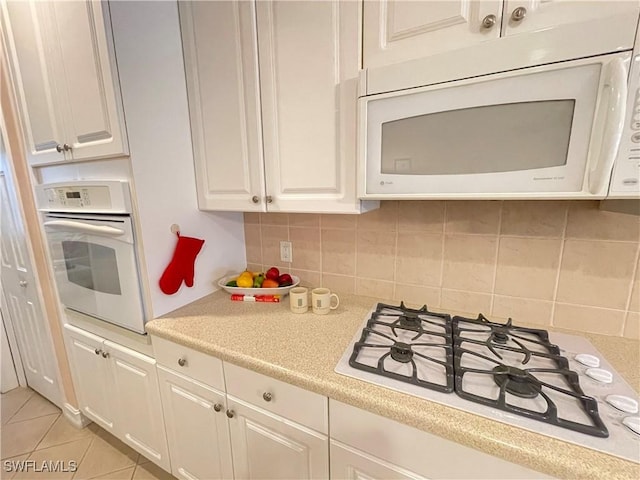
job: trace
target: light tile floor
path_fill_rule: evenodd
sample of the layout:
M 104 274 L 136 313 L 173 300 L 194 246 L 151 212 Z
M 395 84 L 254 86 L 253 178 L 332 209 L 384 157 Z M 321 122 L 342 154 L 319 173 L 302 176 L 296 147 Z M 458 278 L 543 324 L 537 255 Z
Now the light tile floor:
M 74 427 L 61 413 L 60 409 L 29 388 L 17 388 L 0 396 L 1 423 L 0 432 L 2 464 L 0 470 L 0 479 L 32 479 L 36 480 L 61 479 L 166 480 L 175 478 L 93 423 L 81 430 Z M 77 465 L 77 472 L 19 472 L 9 471 L 14 462 L 29 460 L 42 469 L 43 462 L 47 463 L 59 461 L 67 468 L 73 460 Z

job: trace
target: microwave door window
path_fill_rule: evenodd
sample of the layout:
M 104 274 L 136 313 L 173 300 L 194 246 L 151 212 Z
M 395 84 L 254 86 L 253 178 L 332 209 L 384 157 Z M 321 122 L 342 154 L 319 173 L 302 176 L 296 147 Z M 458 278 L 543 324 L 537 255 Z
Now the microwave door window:
M 566 165 L 575 105 L 574 99 L 514 103 L 476 107 L 421 115 L 382 123 L 382 148 L 381 173 L 401 175 L 440 175 L 477 174 L 531 170 Z
M 117 262 L 116 251 L 112 248 L 86 241 L 70 240 L 63 240 L 61 244 L 65 265 L 67 281 L 94 292 L 116 295 L 122 295 Z

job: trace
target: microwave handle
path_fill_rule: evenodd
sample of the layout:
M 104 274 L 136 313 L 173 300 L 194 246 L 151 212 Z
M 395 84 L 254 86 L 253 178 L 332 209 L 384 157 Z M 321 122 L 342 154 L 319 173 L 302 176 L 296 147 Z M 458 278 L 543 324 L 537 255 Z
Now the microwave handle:
M 610 174 L 616 157 L 624 128 L 625 110 L 627 99 L 627 71 L 623 59 L 615 58 L 609 63 L 603 90 L 609 90 L 606 107 L 603 111 L 604 119 L 600 148 L 590 169 L 588 179 L 588 186 L 590 193 L 596 194 Z
M 91 233 L 109 236 L 119 236 L 125 234 L 124 230 L 109 226 L 103 226 L 88 224 L 86 223 L 68 220 L 53 220 L 42 223 L 44 226 L 56 229 L 72 230 L 85 233 Z

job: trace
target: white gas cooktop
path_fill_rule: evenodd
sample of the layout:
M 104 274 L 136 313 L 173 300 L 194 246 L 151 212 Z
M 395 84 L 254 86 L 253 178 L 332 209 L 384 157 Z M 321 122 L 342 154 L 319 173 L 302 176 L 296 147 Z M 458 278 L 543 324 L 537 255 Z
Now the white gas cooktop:
M 378 304 L 364 320 L 335 369 L 338 373 L 572 443 L 640 463 L 640 429 L 638 413 L 638 395 L 611 366 L 588 340 L 582 337 L 491 322 L 480 315 L 477 319 L 456 317 L 398 306 Z

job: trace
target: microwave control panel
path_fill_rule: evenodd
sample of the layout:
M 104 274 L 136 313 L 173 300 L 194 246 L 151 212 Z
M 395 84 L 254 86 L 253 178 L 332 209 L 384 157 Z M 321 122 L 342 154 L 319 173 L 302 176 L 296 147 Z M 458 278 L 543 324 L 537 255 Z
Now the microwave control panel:
M 609 198 L 620 198 L 637 197 L 640 193 L 640 55 L 636 55 L 632 60 L 628 83 L 628 93 L 624 127 L 617 157 L 615 164 L 610 187 Z
M 36 187 L 36 192 L 38 208 L 42 211 L 77 212 L 96 213 L 130 213 L 131 209 L 128 193 L 128 185 L 124 182 L 106 181 L 100 182 L 79 181 L 75 182 L 40 185 Z

